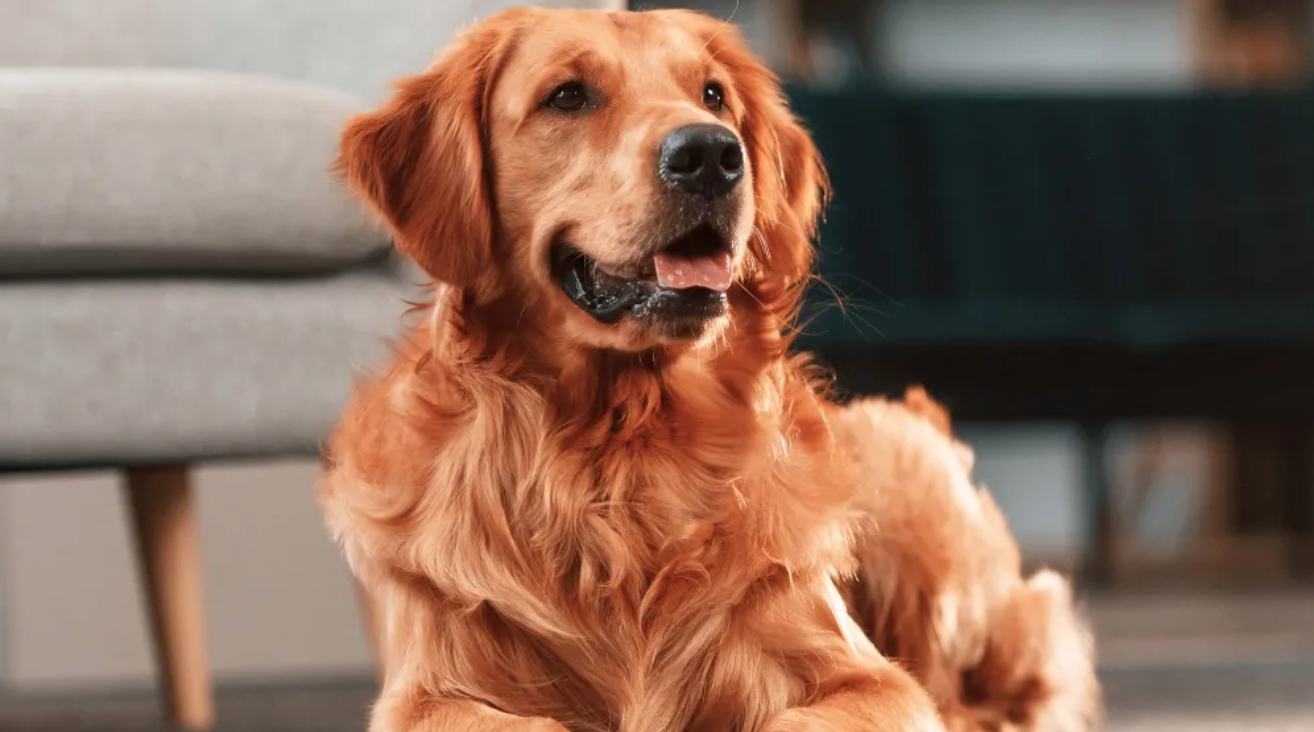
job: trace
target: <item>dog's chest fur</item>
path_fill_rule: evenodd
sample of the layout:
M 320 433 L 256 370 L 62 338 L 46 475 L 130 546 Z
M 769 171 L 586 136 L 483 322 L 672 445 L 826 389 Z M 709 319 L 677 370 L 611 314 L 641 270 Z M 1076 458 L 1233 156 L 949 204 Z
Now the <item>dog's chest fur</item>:
M 610 421 L 550 430 L 546 404 L 481 422 L 502 425 L 499 441 L 477 441 L 483 446 L 500 444 L 511 452 L 468 457 L 483 464 L 518 465 L 505 473 L 506 518 L 525 557 L 523 568 L 489 567 L 490 573 L 520 575 L 504 597 L 491 597 L 488 605 L 502 631 L 488 636 L 502 647 L 502 658 L 531 653 L 511 711 L 576 721 L 575 730 L 628 730 L 626 720 L 644 719 L 645 731 L 723 730 L 797 700 L 802 685 L 762 652 L 752 635 L 756 596 L 774 591 L 792 575 L 836 565 L 847 549 L 842 490 L 831 484 L 823 459 L 793 424 L 767 425 L 745 404 L 703 404 L 698 411 L 668 401 L 645 413 L 612 411 Z M 532 596 L 542 600 L 527 608 L 522 601 Z
M 609 390 L 616 400 L 587 420 L 565 413 L 541 392 L 516 381 L 467 382 L 465 400 L 421 388 L 410 377 L 364 396 L 351 416 L 327 486 L 330 520 L 366 575 L 393 576 L 406 614 L 392 613 L 399 636 L 389 647 L 409 657 L 395 662 L 430 688 L 479 700 L 513 713 L 559 719 L 580 732 L 692 732 L 752 729 L 767 713 L 799 700 L 805 682 L 765 641 L 799 634 L 770 624 L 771 617 L 806 617 L 817 593 L 796 588 L 848 561 L 850 479 L 837 470 L 823 413 L 801 380 L 775 379 L 743 394 L 666 383 L 662 389 Z

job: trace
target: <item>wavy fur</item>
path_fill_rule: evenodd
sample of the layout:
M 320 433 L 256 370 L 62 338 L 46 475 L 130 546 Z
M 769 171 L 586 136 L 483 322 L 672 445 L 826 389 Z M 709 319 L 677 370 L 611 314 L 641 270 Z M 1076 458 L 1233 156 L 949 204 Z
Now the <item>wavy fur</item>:
M 382 601 L 386 623 L 386 682 L 371 720 L 373 732 L 652 732 L 942 730 L 932 696 L 951 714 L 957 701 L 884 657 L 845 606 L 861 576 L 868 599 L 855 604 L 889 617 L 907 593 L 963 593 L 971 572 L 904 584 L 923 553 L 956 551 L 920 543 L 921 521 L 936 525 L 964 507 L 952 501 L 931 502 L 904 525 L 896 551 L 871 491 L 920 493 L 915 483 L 873 483 L 868 472 L 906 449 L 943 471 L 961 470 L 946 438 L 930 429 L 924 442 L 900 442 L 872 409 L 840 410 L 822 396 L 807 360 L 787 354 L 793 319 L 812 264 L 811 236 L 826 193 L 825 173 L 811 140 L 789 111 L 771 74 L 753 58 L 733 28 L 692 12 L 605 13 L 522 9 L 502 13 L 469 29 L 426 72 L 402 81 L 394 98 L 346 126 L 338 170 L 434 281 L 434 297 L 385 372 L 362 382 L 330 441 L 322 498 L 328 524 L 361 582 Z M 725 79 L 729 109 L 718 119 L 738 131 L 748 154 L 752 189 L 742 218 L 744 247 L 727 319 L 706 339 L 658 342 L 626 326 L 603 329 L 572 308 L 542 270 L 551 236 L 568 230 L 593 252 L 622 252 L 659 217 L 650 150 L 663 126 L 710 116 L 680 91 L 694 68 Z M 937 608 L 943 623 L 898 626 L 899 649 L 929 634 L 970 651 L 986 687 L 1022 668 L 1008 638 L 1035 630 L 982 612 L 964 622 Z M 535 112 L 540 86 L 574 69 L 608 89 L 607 107 L 575 123 Z M 1017 573 L 1000 572 L 984 604 L 1010 603 Z M 1024 668 L 1071 664 L 1042 644 Z M 982 528 L 1009 563 L 1003 524 Z M 1068 606 L 1057 598 L 1045 608 L 1060 616 Z M 873 517 L 876 531 L 855 542 Z

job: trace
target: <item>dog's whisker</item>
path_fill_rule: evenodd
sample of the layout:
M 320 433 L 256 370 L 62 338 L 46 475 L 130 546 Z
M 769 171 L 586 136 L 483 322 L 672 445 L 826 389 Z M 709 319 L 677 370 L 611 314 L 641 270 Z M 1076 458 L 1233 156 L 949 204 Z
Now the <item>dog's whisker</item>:
M 527 298 L 522 306 L 519 314 L 517 318 L 515 327 L 517 330 L 521 327 L 523 323 L 524 317 L 528 309 L 529 302 Z
M 767 238 L 755 224 L 751 231 L 750 237 L 757 240 L 766 263 L 770 263 L 772 256 L 770 244 Z
M 699 51 L 705 51 L 708 47 L 720 34 L 722 30 L 730 25 L 738 11 L 740 6 L 740 0 L 735 0 L 735 4 L 730 13 L 717 30 L 703 45 Z

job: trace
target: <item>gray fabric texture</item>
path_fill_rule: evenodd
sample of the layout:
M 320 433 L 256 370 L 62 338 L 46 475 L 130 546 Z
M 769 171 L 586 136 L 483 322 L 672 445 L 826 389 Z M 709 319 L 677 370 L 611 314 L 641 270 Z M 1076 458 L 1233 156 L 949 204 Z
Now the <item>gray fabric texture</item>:
M 340 413 L 353 377 L 377 365 L 401 327 L 407 301 L 425 296 L 415 282 L 404 280 L 390 267 L 319 278 L 244 280 L 164 280 L 7 283 L 0 287 L 0 467 L 92 465 L 313 453 Z
M 457 30 L 506 7 L 526 4 L 561 7 L 622 7 L 620 0 L 404 0 L 6 0 L 0 3 L 0 66 L 139 66 L 202 68 L 246 72 L 312 82 L 345 90 L 369 101 L 379 101 L 394 78 L 421 70 Z
M 298 83 L 210 72 L 146 70 L 0 69 L 0 220 L 0 274 L 116 273 L 167 270 L 177 272 L 313 272 L 353 265 L 386 249 L 387 238 L 329 172 L 342 122 L 362 106 L 345 93 Z

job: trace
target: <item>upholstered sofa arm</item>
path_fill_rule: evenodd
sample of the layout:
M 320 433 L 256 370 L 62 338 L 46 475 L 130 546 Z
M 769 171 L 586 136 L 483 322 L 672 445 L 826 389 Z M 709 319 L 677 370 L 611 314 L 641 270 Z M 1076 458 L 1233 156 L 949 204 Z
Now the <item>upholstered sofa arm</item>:
M 119 69 L 0 69 L 0 275 L 48 275 L 159 272 L 212 274 L 217 272 L 302 274 L 350 268 L 385 251 L 388 242 L 329 172 L 341 123 L 360 106 L 345 93 L 300 83 L 203 71 Z

